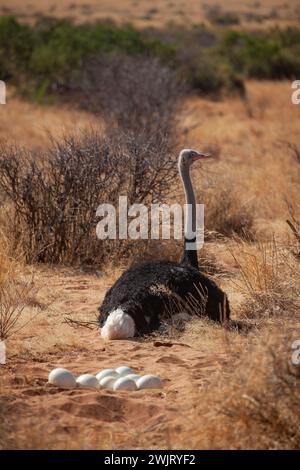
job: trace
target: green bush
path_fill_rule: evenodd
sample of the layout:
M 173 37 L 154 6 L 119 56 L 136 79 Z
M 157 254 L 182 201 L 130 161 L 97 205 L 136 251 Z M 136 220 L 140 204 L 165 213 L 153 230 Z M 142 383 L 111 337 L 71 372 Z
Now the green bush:
M 300 49 L 300 31 L 297 35 L 294 31 L 282 33 L 276 30 L 266 33 L 255 33 L 236 31 L 232 31 L 226 32 L 222 45 L 220 47 L 220 52 L 234 70 L 239 70 L 245 73 L 246 76 L 262 79 L 274 79 L 293 78 L 300 74 L 299 47 Z
M 215 93 L 221 90 L 225 85 L 226 77 L 221 64 L 216 60 L 208 55 L 205 51 L 201 51 L 198 57 L 195 61 L 182 65 L 182 75 L 192 89 L 196 90 L 201 93 Z
M 83 66 L 84 61 L 92 55 L 99 54 L 111 54 L 122 53 L 128 55 L 156 56 L 166 62 L 171 61 L 174 54 L 174 48 L 135 30 L 131 26 L 117 27 L 110 24 L 74 25 L 67 21 L 50 18 L 42 18 L 36 25 L 31 27 L 19 23 L 15 18 L 10 16 L 0 18 L 0 69 L 1 79 L 10 79 L 15 84 L 31 93 L 31 89 L 49 91 L 51 84 L 66 85 L 73 71 Z M 26 84 L 23 78 L 27 79 Z M 40 92 L 35 92 L 36 96 Z
M 119 27 L 113 24 L 104 23 L 75 25 L 68 21 L 51 18 L 42 18 L 34 25 L 29 26 L 21 23 L 11 16 L 0 17 L 0 79 L 9 81 L 15 85 L 27 96 L 39 101 L 44 101 L 54 96 L 61 90 L 67 95 L 74 77 L 80 81 L 86 66 L 91 59 L 112 56 L 127 56 L 156 58 L 176 71 L 179 78 L 194 90 L 202 94 L 215 93 L 223 89 L 240 92 L 243 87 L 242 80 L 248 77 L 263 79 L 294 79 L 300 77 L 300 29 L 292 28 L 281 30 L 277 28 L 261 32 L 207 28 L 203 26 L 180 28 L 172 26 L 160 31 L 139 31 L 130 26 Z
M 15 18 L 9 16 L 7 17 L 0 17 L 0 73 L 1 79 L 7 80 L 6 79 L 17 76 L 20 72 L 25 70 L 31 55 L 32 50 L 34 46 L 34 42 L 32 30 L 27 26 L 22 25 L 17 22 Z

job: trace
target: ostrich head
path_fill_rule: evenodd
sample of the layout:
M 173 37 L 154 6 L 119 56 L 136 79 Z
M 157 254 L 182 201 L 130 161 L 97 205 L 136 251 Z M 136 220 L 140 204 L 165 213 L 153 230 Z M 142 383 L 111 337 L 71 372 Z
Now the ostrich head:
M 178 162 L 180 171 L 181 170 L 185 169 L 183 168 L 189 169 L 193 162 L 197 160 L 205 160 L 211 158 L 211 154 L 197 151 L 198 150 L 188 149 L 183 149 L 180 153 Z

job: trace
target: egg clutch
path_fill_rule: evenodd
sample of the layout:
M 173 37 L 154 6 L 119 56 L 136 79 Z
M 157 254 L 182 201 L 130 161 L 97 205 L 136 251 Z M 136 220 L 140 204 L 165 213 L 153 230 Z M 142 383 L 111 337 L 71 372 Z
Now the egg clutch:
M 115 369 L 105 369 L 101 371 L 96 375 L 88 374 L 84 374 L 76 378 L 69 370 L 62 368 L 56 368 L 51 371 L 48 378 L 48 382 L 53 385 L 66 389 L 79 388 L 101 389 L 118 390 L 124 390 L 133 391 L 145 389 L 158 389 L 162 388 L 162 382 L 159 376 L 150 374 L 141 376 L 135 373 L 132 368 L 126 366 L 122 366 Z

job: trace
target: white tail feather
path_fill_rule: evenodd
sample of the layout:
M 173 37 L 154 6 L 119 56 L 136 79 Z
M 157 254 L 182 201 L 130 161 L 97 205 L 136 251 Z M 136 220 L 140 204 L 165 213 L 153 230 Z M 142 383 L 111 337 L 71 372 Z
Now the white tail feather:
M 134 337 L 135 333 L 135 325 L 134 321 L 131 316 L 125 313 L 121 308 L 117 308 L 117 309 L 111 312 L 108 317 L 104 325 L 101 330 L 101 337 L 108 340 L 118 339 L 122 339 Z

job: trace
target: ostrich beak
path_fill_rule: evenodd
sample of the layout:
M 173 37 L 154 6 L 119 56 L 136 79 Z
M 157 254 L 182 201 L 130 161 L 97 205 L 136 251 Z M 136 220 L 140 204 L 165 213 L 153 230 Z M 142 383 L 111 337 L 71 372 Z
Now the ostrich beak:
M 199 160 L 203 160 L 212 158 L 212 154 L 208 153 L 199 152 L 197 155 L 198 156 L 193 157 L 193 161 Z

